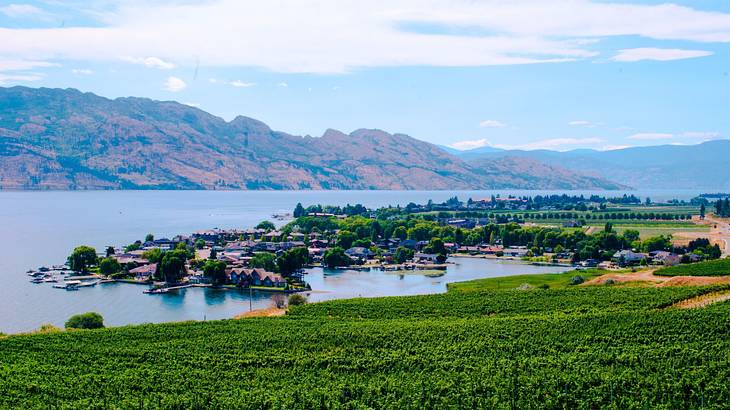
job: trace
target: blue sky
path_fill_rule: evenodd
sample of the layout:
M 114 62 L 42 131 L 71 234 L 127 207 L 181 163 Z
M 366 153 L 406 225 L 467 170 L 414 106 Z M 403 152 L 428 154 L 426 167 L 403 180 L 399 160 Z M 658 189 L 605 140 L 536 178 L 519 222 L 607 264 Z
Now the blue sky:
M 710 139 L 730 137 L 726 109 L 730 95 L 730 2 L 705 0 L 668 2 L 652 1 L 527 0 L 520 2 L 456 0 L 356 0 L 186 1 L 54 1 L 0 2 L 0 86 L 71 87 L 109 97 L 140 96 L 194 105 L 229 120 L 240 114 L 260 119 L 273 128 L 295 134 L 319 136 L 329 127 L 348 132 L 358 128 L 377 128 L 406 134 L 434 143 L 466 149 L 486 145 L 508 148 L 568 150 L 578 148 L 612 149 L 618 147 L 663 144 L 691 144 Z

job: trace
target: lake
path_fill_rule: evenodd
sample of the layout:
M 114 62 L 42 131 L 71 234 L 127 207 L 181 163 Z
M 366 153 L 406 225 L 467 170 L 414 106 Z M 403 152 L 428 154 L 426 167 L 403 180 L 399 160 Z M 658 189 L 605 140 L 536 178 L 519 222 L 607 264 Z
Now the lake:
M 540 195 L 566 192 L 552 191 L 499 190 L 495 191 L 90 191 L 0 192 L 0 274 L 0 332 L 11 333 L 33 330 L 45 322 L 60 326 L 70 315 L 90 311 L 100 312 L 109 326 L 137 323 L 230 318 L 249 309 L 249 292 L 203 289 L 185 289 L 166 295 L 143 295 L 143 286 L 128 284 L 105 284 L 72 292 L 54 289 L 48 284 L 32 284 L 24 272 L 30 268 L 61 263 L 75 246 L 85 244 L 101 249 L 108 245 L 128 244 L 151 232 L 157 237 L 188 234 L 201 229 L 216 228 L 248 228 L 278 213 L 291 212 L 297 203 L 342 205 L 360 203 L 369 207 L 425 202 L 429 199 L 441 202 L 456 194 L 460 199 L 488 197 L 493 194 Z M 446 283 L 471 279 L 527 273 L 557 272 L 564 269 L 467 258 L 451 258 L 452 263 L 444 276 L 436 277 L 388 272 L 364 272 L 311 270 L 307 277 L 314 291 L 310 296 L 312 301 L 347 297 L 425 294 L 445 291 Z M 658 201 L 674 198 L 689 199 L 700 191 L 626 191 Z M 270 306 L 270 294 L 255 293 L 250 303 L 254 309 Z M 567 194 L 621 195 L 625 192 L 575 191 Z

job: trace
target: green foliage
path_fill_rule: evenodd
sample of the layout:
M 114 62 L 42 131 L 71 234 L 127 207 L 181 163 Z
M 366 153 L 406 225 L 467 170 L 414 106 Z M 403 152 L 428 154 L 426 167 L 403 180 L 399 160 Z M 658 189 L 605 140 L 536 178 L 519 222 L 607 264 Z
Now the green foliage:
M 641 251 L 645 252 L 649 252 L 663 250 L 672 250 L 671 235 L 660 235 L 658 236 L 651 237 L 641 242 Z
M 271 221 L 265 220 L 256 225 L 255 229 L 262 229 L 267 231 L 272 231 L 276 229 L 275 225 Z
M 130 252 L 138 250 L 142 248 L 142 244 L 141 241 L 138 240 L 133 243 L 128 245 L 124 248 L 125 252 Z
M 145 236 L 145 242 L 150 242 L 154 241 L 154 235 L 150 233 Z
M 325 265 L 328 267 L 332 267 L 347 266 L 352 264 L 353 262 L 351 258 L 345 254 L 344 249 L 340 247 L 333 247 L 325 252 L 323 260 Z
M 283 252 L 276 260 L 279 272 L 285 275 L 290 274 L 300 269 L 309 262 L 309 254 L 307 248 L 301 247 L 297 247 Z
M 100 260 L 98 264 L 100 273 L 106 275 L 110 275 L 121 271 L 121 267 L 117 260 L 111 257 L 107 257 Z
M 295 294 L 290 295 L 288 299 L 288 305 L 291 306 L 298 306 L 303 305 L 307 303 L 307 299 L 304 295 L 297 293 L 293 293 Z
M 413 258 L 415 252 L 411 249 L 403 247 L 398 247 L 394 253 L 393 257 L 395 262 L 401 264 Z
M 207 260 L 203 267 L 203 272 L 206 277 L 210 278 L 211 282 L 215 285 L 223 285 L 226 281 L 226 263 L 221 261 Z
M 162 259 L 163 253 L 161 249 L 159 248 L 153 248 L 147 250 L 142 253 L 142 257 L 152 263 L 158 263 Z
M 195 248 L 199 250 L 204 248 L 205 244 L 205 241 L 202 239 L 197 239 L 195 242 Z
M 341 230 L 337 236 L 337 240 L 336 245 L 344 249 L 348 249 L 352 247 L 354 241 L 358 239 L 354 233 L 347 230 Z
M 656 275 L 665 276 L 721 276 L 730 275 L 730 259 L 727 258 L 721 259 L 699 262 L 690 264 L 682 264 L 670 267 L 659 268 L 655 273 Z
M 73 315 L 66 321 L 65 326 L 66 329 L 96 329 L 104 327 L 103 318 L 101 315 L 95 312 L 89 312 L 81 314 Z
M 93 247 L 81 245 L 75 248 L 72 253 L 68 258 L 68 264 L 71 269 L 78 272 L 87 272 L 88 268 L 96 264 L 97 262 L 97 256 L 96 251 Z
M 180 250 L 174 250 L 163 253 L 160 265 L 160 269 L 163 279 L 168 283 L 174 283 L 178 282 L 183 272 L 188 255 L 186 251 Z
M 274 272 L 278 270 L 277 269 L 276 258 L 274 254 L 266 252 L 256 252 L 252 258 L 249 263 L 249 266 L 253 268 L 262 268 L 268 271 Z
M 585 282 L 585 279 L 580 275 L 576 275 L 572 277 L 571 276 L 570 284 L 573 285 L 577 285 L 581 284 Z

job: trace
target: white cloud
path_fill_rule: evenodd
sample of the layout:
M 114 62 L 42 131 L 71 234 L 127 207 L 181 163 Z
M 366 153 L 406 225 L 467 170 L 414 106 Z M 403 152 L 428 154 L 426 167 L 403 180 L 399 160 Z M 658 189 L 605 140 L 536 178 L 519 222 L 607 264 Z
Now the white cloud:
M 280 82 L 276 85 L 279 87 L 286 88 L 288 87 L 288 84 L 285 82 Z
M 138 57 L 123 57 L 122 60 L 135 64 L 143 65 L 149 68 L 163 69 L 164 70 L 175 69 L 176 65 L 170 62 L 161 59 L 156 57 L 136 58 Z
M 689 138 L 706 139 L 714 139 L 719 138 L 721 134 L 718 132 L 696 132 L 692 131 L 690 132 L 685 132 L 680 135 L 683 137 Z
M 507 149 L 531 150 L 542 149 L 558 150 L 558 151 L 571 149 L 577 146 L 588 146 L 598 144 L 604 142 L 603 139 L 595 137 L 591 137 L 587 138 L 559 138 L 540 140 L 524 144 L 513 145 L 495 144 L 493 146 L 498 148 Z
M 576 120 L 568 123 L 571 126 L 580 126 L 591 127 L 595 126 L 592 122 L 584 120 Z
M 709 12 L 672 4 L 633 4 L 583 0 L 546 1 L 528 0 L 509 2 L 498 0 L 371 0 L 282 0 L 274 2 L 245 2 L 234 0 L 172 2 L 164 1 L 143 2 L 115 0 L 106 12 L 98 14 L 98 26 L 20 29 L 0 28 L 0 55 L 39 59 L 64 59 L 80 61 L 116 61 L 121 56 L 161 56 L 181 64 L 224 67 L 253 66 L 281 72 L 339 73 L 358 68 L 397 66 L 478 66 L 562 62 L 589 58 L 599 54 L 593 47 L 597 39 L 618 36 L 634 36 L 647 39 L 710 42 L 730 42 L 730 13 Z M 423 32 L 415 28 L 419 26 L 471 29 L 489 34 L 481 35 Z M 153 67 L 166 68 L 173 64 L 161 60 Z M 272 16 L 276 16 L 276 24 L 271 24 Z
M 483 128 L 501 128 L 506 127 L 506 124 L 500 121 L 496 120 L 484 120 L 479 123 L 479 126 Z
M 246 88 L 252 87 L 256 85 L 255 83 L 248 82 L 244 82 L 240 80 L 233 80 L 235 81 L 231 81 L 229 84 L 235 87 Z
M 674 138 L 674 134 L 668 133 L 637 133 L 627 137 L 628 139 L 635 140 L 661 140 L 670 139 Z
M 41 68 L 54 67 L 58 66 L 58 64 L 45 61 L 29 60 L 0 60 L 0 71 L 8 71 L 29 70 L 37 68 Z
M 634 147 L 630 145 L 606 145 L 600 148 L 601 151 L 606 151 L 619 150 Z
M 93 70 L 89 69 L 79 69 L 75 68 L 71 70 L 72 73 L 78 75 L 90 75 L 94 73 Z
M 460 150 L 468 150 L 482 147 L 491 145 L 486 139 L 480 139 L 476 140 L 469 140 L 459 141 L 448 145 L 449 147 Z
M 45 77 L 41 74 L 36 73 L 24 74 L 6 74 L 0 73 L 0 85 L 4 85 L 9 83 L 24 82 L 30 82 L 42 80 Z
M 177 92 L 181 91 L 187 87 L 187 85 L 182 79 L 172 76 L 168 77 L 163 86 L 164 90 L 172 92 Z
M 644 60 L 667 61 L 703 57 L 713 55 L 713 52 L 700 50 L 669 49 L 651 48 L 635 48 L 633 49 L 627 49 L 619 50 L 618 54 L 611 58 L 612 60 L 622 62 L 635 62 Z
M 28 4 L 9 4 L 9 5 L 0 7 L 0 13 L 2 13 L 9 17 L 14 18 L 30 17 L 45 16 L 46 14 L 43 10 L 35 6 Z

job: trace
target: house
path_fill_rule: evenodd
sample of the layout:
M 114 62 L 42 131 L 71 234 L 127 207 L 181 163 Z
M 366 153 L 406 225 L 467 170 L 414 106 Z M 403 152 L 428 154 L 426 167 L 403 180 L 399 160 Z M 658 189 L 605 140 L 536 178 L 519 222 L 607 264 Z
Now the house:
M 562 226 L 565 228 L 578 228 L 583 226 L 581 225 L 583 225 L 581 221 L 571 220 L 570 221 L 566 221 L 562 223 Z
M 148 281 L 155 273 L 157 269 L 157 263 L 153 263 L 151 264 L 143 265 L 136 268 L 130 270 L 129 273 L 134 275 L 136 281 Z
M 511 247 L 503 248 L 502 252 L 503 250 L 504 255 L 508 256 L 517 257 L 524 257 L 526 256 L 528 251 L 527 247 L 523 246 L 518 246 L 516 247 Z
M 362 247 L 353 247 L 346 250 L 344 253 L 352 259 L 357 260 L 361 260 L 363 261 L 369 259 L 374 254 L 368 248 Z
M 400 241 L 399 246 L 400 246 L 411 249 L 416 249 L 418 244 L 418 241 L 408 239 Z
M 439 258 L 440 260 L 441 255 L 436 254 L 416 253 L 413 258 L 414 262 L 419 263 L 439 263 Z
M 613 255 L 612 259 L 616 262 L 621 266 L 633 265 L 638 264 L 647 259 L 648 259 L 648 254 L 638 253 L 631 250 L 622 250 L 617 252 Z
M 276 273 L 266 271 L 260 268 L 246 269 L 248 268 L 233 268 L 228 271 L 229 279 L 231 283 L 238 284 L 245 286 L 285 287 L 286 287 L 286 280 L 280 275 Z
M 679 264 L 681 260 L 681 256 L 667 251 L 653 251 L 649 253 L 652 263 L 657 264 L 668 266 L 673 266 Z

